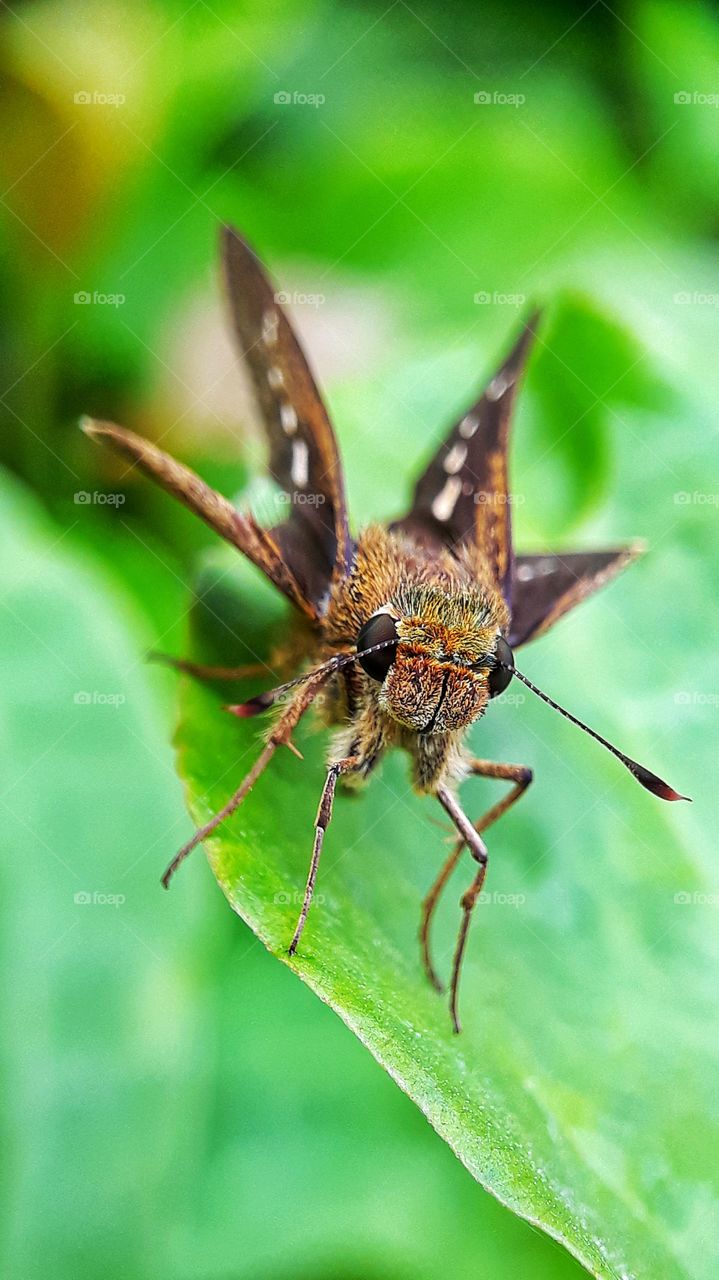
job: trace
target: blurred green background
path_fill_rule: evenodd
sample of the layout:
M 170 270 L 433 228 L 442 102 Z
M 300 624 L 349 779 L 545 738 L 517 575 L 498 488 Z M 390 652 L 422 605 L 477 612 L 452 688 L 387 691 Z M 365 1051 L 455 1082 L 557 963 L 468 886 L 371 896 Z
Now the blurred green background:
M 521 412 L 515 437 L 516 527 L 523 547 L 649 538 L 655 576 L 642 579 L 649 646 L 611 655 L 612 615 L 595 644 L 629 751 L 635 720 L 620 698 L 654 681 L 683 692 L 649 761 L 688 790 L 716 720 L 716 672 L 695 673 L 691 638 L 715 622 L 719 293 L 716 265 L 719 23 L 707 6 L 653 2 L 628 5 L 375 3 L 97 3 L 52 2 L 3 6 L 0 303 L 2 760 L 5 1135 L 3 1275 L 31 1277 L 379 1278 L 581 1274 L 559 1247 L 506 1212 L 482 1191 L 334 1015 L 266 954 L 228 909 L 199 856 L 164 896 L 157 877 L 189 828 L 172 763 L 174 680 L 141 660 L 148 647 L 185 652 L 189 582 L 210 537 L 184 513 L 78 433 L 80 413 L 112 418 L 156 438 L 231 494 L 256 473 L 261 455 L 223 317 L 217 274 L 217 224 L 232 220 L 256 245 L 289 299 L 339 427 L 355 523 L 403 509 L 412 472 L 506 343 L 530 299 L 547 303 L 552 333 L 531 377 L 532 414 Z M 416 440 L 416 462 L 392 442 L 395 423 Z M 668 634 L 676 614 L 687 643 L 678 656 Z M 679 712 L 687 725 L 680 752 L 669 729 Z

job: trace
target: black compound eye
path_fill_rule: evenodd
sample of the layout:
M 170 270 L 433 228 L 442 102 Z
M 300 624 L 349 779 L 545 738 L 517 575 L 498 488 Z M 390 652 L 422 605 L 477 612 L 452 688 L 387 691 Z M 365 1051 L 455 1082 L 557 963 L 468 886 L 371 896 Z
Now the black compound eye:
M 394 641 L 383 648 L 358 659 L 363 670 L 373 679 L 380 682 L 384 680 L 395 658 L 398 638 L 395 621 L 388 613 L 382 612 L 371 617 L 362 627 L 357 638 L 357 650 L 361 651 L 383 642 Z
M 497 642 L 495 657 L 497 663 L 506 665 L 496 665 L 490 672 L 488 680 L 490 699 L 504 692 L 512 679 L 514 663 L 513 653 L 509 645 L 504 638 L 500 637 Z

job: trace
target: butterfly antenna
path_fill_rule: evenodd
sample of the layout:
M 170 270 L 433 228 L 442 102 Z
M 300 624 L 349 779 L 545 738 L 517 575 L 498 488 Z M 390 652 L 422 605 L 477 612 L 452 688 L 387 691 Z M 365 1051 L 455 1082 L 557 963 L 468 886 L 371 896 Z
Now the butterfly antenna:
M 680 794 L 655 774 L 626 755 L 601 735 L 563 707 L 537 687 L 532 681 L 521 672 L 505 663 L 500 663 L 505 667 L 536 695 L 546 703 L 612 753 L 629 771 L 643 787 L 657 796 L 667 801 L 688 800 L 691 798 Z
M 256 696 L 241 704 L 227 706 L 225 710 L 241 718 L 249 718 L 259 714 L 271 707 L 289 690 L 319 674 L 329 674 L 368 655 L 398 643 L 396 639 L 387 639 L 358 652 L 337 655 L 314 669 Z

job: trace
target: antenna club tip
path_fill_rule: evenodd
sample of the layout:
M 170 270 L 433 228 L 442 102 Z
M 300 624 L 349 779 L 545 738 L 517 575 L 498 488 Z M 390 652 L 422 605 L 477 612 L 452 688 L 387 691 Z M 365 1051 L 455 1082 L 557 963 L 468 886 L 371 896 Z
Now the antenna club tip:
M 691 802 L 691 798 L 678 792 L 667 783 L 643 767 L 635 765 L 632 771 L 642 786 L 658 797 L 666 801 L 673 802 L 681 800 Z

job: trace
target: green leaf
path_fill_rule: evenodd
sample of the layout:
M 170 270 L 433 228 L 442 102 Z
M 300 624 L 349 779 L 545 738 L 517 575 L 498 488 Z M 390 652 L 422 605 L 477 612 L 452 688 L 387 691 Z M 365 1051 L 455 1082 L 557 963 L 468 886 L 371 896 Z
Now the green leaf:
M 463 985 L 464 1034 L 452 1036 L 445 1002 L 427 988 L 415 946 L 419 904 L 447 851 L 434 804 L 411 794 L 405 760 L 391 756 L 363 794 L 339 797 L 325 844 L 315 903 L 297 957 L 287 955 L 305 881 L 326 747 L 308 723 L 295 736 L 305 760 L 281 751 L 237 814 L 206 843 L 213 870 L 231 905 L 271 951 L 333 1008 L 414 1101 L 476 1179 L 505 1204 L 561 1241 L 597 1276 L 710 1280 L 719 1259 L 711 1224 L 717 1121 L 715 1070 L 717 948 L 712 833 L 702 825 L 701 765 L 695 765 L 697 723 L 714 715 L 711 690 L 719 686 L 711 638 L 704 638 L 702 601 L 717 593 L 716 558 L 711 551 L 710 502 L 692 498 L 693 489 L 705 493 L 709 453 L 671 458 L 673 424 L 628 409 L 630 428 L 615 441 L 623 484 L 614 500 L 614 533 L 664 536 L 664 546 L 527 653 L 523 664 L 528 673 L 620 745 L 685 790 L 698 792 L 695 806 L 664 806 L 639 788 L 616 762 L 527 693 L 492 708 L 470 739 L 479 754 L 531 763 L 538 779 L 526 798 L 489 835 L 488 899 L 478 909 Z M 258 687 L 205 688 L 185 684 L 178 757 L 194 819 L 199 825 L 226 801 L 260 750 L 262 726 L 223 715 L 222 704 Z M 267 655 L 273 635 L 289 624 L 253 571 L 224 556 L 202 579 L 197 615 L 203 655 L 228 660 L 234 652 Z M 448 970 L 458 919 L 458 897 L 472 874 L 466 864 L 447 894 L 436 942 L 440 965 Z M 463 793 L 469 813 L 476 816 L 499 794 L 496 784 L 466 783 Z M 653 619 L 673 604 L 661 629 Z M 641 468 L 634 465 L 642 433 Z
M 129 635 L 126 599 L 89 560 L 71 557 L 68 543 L 8 477 L 2 474 L 0 603 L 0 742 L 4 763 L 1 800 L 3 861 L 3 1005 L 6 1019 L 3 1052 L 8 1137 L 0 1262 L 3 1274 L 33 1279 L 47 1274 L 91 1280 L 111 1256 L 114 1273 L 133 1278 L 143 1273 L 143 1259 L 164 1249 L 146 1204 L 169 1205 L 171 1191 L 158 1149 L 181 1151 L 186 1118 L 198 1105 L 201 1054 L 193 1011 L 184 996 L 182 936 L 196 937 L 200 903 L 179 907 L 173 920 L 158 891 L 151 849 L 170 835 L 180 838 L 187 825 L 174 787 L 165 729 L 142 659 L 143 645 Z
M 524 1262 L 538 1279 L 577 1276 L 577 1266 L 476 1188 L 411 1105 L 323 1006 L 274 961 L 225 907 L 199 859 L 167 896 L 158 883 L 165 849 L 188 831 L 157 693 L 171 694 L 172 678 L 141 660 L 150 638 L 110 573 L 58 532 L 8 476 L 0 475 L 0 534 L 5 553 L 0 564 L 0 743 L 4 764 L 0 801 L 3 856 L 3 1082 L 5 1090 L 5 1182 L 0 1227 L 0 1273 L 25 1279 L 93 1280 L 100 1274 L 143 1280 L 285 1277 L 439 1277 L 475 1269 L 477 1233 L 482 1239 L 482 1275 L 505 1280 Z M 151 613 L 160 635 L 183 609 L 181 585 L 165 565 L 166 582 L 152 578 Z M 89 539 L 117 570 L 118 545 L 88 522 Z M 447 1235 L 441 1261 L 432 1261 L 438 1236 Z

